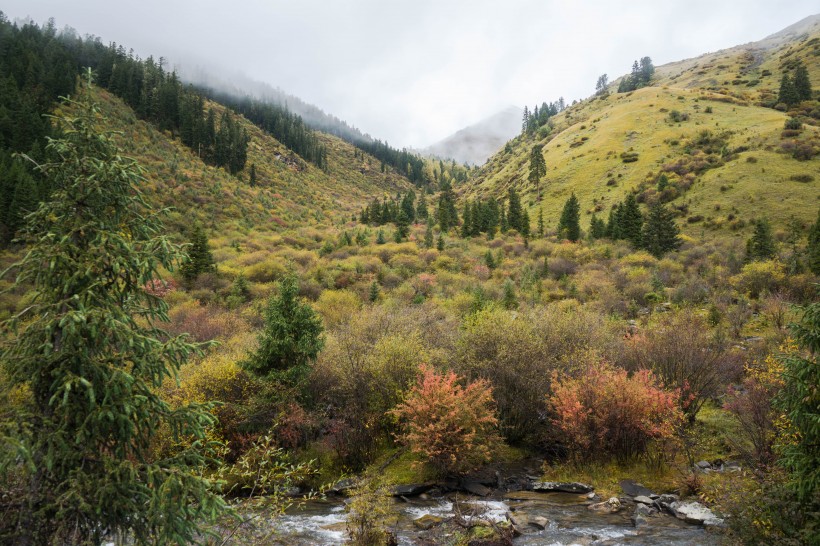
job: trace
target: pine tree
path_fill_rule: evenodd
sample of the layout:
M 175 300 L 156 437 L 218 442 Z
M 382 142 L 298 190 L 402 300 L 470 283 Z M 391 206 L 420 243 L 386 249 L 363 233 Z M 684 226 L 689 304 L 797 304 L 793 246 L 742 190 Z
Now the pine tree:
M 677 249 L 681 245 L 681 241 L 678 235 L 679 231 L 672 213 L 658 201 L 650 207 L 646 221 L 643 227 L 642 242 L 643 247 L 650 253 L 657 258 L 661 258 L 665 253 Z
M 538 237 L 543 238 L 545 230 L 543 215 L 543 209 L 539 207 L 539 210 L 537 222 Z
M 462 224 L 461 235 L 464 239 L 471 236 L 473 218 L 472 217 L 472 208 L 469 201 L 465 201 L 464 210 L 462 217 Z
M 443 237 L 443 233 L 440 233 L 437 242 L 437 250 L 440 251 L 440 252 L 444 250 L 445 246 L 444 238 Z
M 511 279 L 507 279 L 503 286 L 503 296 L 502 303 L 504 307 L 509 310 L 514 309 L 518 307 L 518 303 L 515 291 L 515 287 Z
M 184 261 L 180 271 L 185 282 L 191 284 L 200 274 L 215 271 L 215 267 L 214 260 L 209 245 L 207 237 L 200 224 L 195 224 L 187 257 Z
M 775 245 L 769 222 L 765 219 L 761 219 L 754 222 L 754 229 L 752 237 L 747 241 L 746 250 L 746 261 L 766 260 L 775 257 Z
M 505 233 L 509 228 L 509 224 L 504 203 L 502 202 L 500 205 L 500 216 L 499 225 L 501 233 Z
M 792 79 L 786 73 L 782 77 L 779 91 L 778 102 L 780 103 L 784 103 L 789 106 L 795 105 L 801 100 L 795 87 Z
M 485 254 L 484 258 L 485 264 L 488 268 L 488 269 L 493 270 L 495 269 L 497 265 L 493 256 L 492 252 L 489 248 Z
M 422 192 L 419 199 L 419 202 L 416 209 L 416 217 L 423 220 L 427 220 L 428 216 L 428 213 L 426 197 L 424 192 Z
M 250 167 L 249 178 L 249 183 L 250 187 L 255 187 L 257 184 L 257 175 L 256 170 L 255 163 L 252 163 Z
M 450 228 L 458 225 L 458 215 L 455 206 L 455 197 L 453 193 L 451 185 L 448 181 L 444 181 L 441 185 L 441 190 L 439 198 L 439 204 L 437 214 L 437 219 L 442 232 L 447 232 Z
M 511 187 L 508 191 L 508 203 L 506 220 L 509 228 L 514 229 L 521 233 L 523 228 L 523 212 L 519 196 L 515 189 Z
M 401 208 L 408 220 L 409 225 L 410 224 L 414 223 L 416 218 L 415 199 L 415 194 L 411 189 L 404 197 L 401 201 Z
M 377 245 L 381 245 L 386 243 L 384 232 L 381 228 L 377 233 L 376 243 Z
M 536 189 L 537 199 L 540 203 L 541 198 L 540 187 L 540 180 L 546 173 L 546 165 L 542 151 L 542 145 L 534 145 L 530 153 L 529 175 L 528 180 L 535 184 Z
M 565 204 L 558 225 L 558 233 L 559 237 L 563 237 L 573 242 L 577 242 L 580 238 L 580 206 L 576 196 L 573 192 Z
M 278 294 L 271 295 L 266 309 L 264 331 L 260 334 L 257 350 L 243 363 L 243 367 L 261 377 L 269 377 L 274 375 L 291 382 L 296 382 L 308 372 L 310 363 L 316 359 L 324 344 L 322 337 L 323 328 L 321 320 L 315 313 L 310 305 L 301 301 L 298 296 L 298 279 L 294 273 L 288 273 L 279 284 Z
M 371 303 L 375 303 L 378 299 L 380 294 L 380 288 L 378 283 L 374 281 L 371 285 L 369 290 L 369 294 L 368 298 Z
M 820 275 L 820 210 L 819 208 L 817 220 L 810 229 L 808 237 L 808 243 L 806 251 L 807 255 L 809 269 L 816 275 Z
M 597 217 L 595 213 L 593 213 L 590 222 L 589 238 L 592 240 L 600 239 L 601 238 L 606 237 L 606 233 L 607 227 L 605 222 L 601 219 Z
M 404 239 L 409 235 L 409 220 L 404 210 L 405 209 L 401 209 L 398 214 L 396 221 L 396 225 L 395 238 L 396 242 L 400 242 Z
M 643 222 L 643 218 L 634 194 L 630 193 L 618 210 L 619 216 L 618 220 L 619 230 L 621 237 L 631 242 L 633 246 L 640 248 Z
M 424 244 L 426 248 L 430 249 L 434 246 L 433 228 L 432 219 L 428 217 L 425 233 Z
M 596 83 L 595 94 L 597 96 L 604 96 L 608 95 L 608 78 L 607 74 L 602 74 L 598 79 Z
M 796 68 L 792 82 L 796 98 L 798 102 L 800 101 L 811 100 L 812 96 L 812 88 L 807 68 L 802 62 Z
M 531 223 L 529 215 L 528 210 L 524 209 L 522 216 L 520 233 L 524 237 L 526 245 L 531 233 Z
M 30 410 L 7 408 L 0 429 L 13 436 L 0 452 L 0 468 L 14 470 L 23 486 L 12 511 L 3 513 L 6 525 L 13 517 L 18 534 L 12 542 L 22 544 L 101 544 L 104 533 L 121 534 L 136 543 L 190 543 L 201 537 L 199 526 L 219 513 L 225 505 L 200 472 L 210 460 L 203 451 L 207 426 L 213 422 L 203 405 L 172 408 L 157 394 L 164 379 L 174 376 L 189 356 L 202 348 L 161 331 L 154 323 L 167 320 L 167 303 L 144 290 L 144 286 L 159 277 L 159 268 L 172 269 L 180 256 L 179 248 L 161 234 L 164 228 L 137 191 L 142 182 L 139 166 L 121 155 L 110 134 L 96 131 L 100 110 L 85 99 L 81 102 L 66 101 L 55 120 L 63 136 L 48 143 L 47 152 L 52 161 L 41 166 L 41 171 L 53 184 L 54 194 L 29 217 L 25 235 L 29 250 L 16 269 L 18 286 L 34 287 L 37 297 L 28 308 L 2 325 L 4 332 L 14 332 L 3 346 L 0 358 L 9 387 L 26 393 Z M 178 442 L 175 452 L 155 459 L 152 440 L 165 426 Z

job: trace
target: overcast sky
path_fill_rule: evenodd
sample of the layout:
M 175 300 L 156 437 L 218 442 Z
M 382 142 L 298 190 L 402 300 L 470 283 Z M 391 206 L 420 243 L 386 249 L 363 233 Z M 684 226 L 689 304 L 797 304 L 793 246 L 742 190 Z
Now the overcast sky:
M 278 87 L 305 100 L 394 145 L 419 147 L 430 144 L 507 106 L 533 105 L 563 97 L 568 101 L 591 95 L 598 75 L 606 73 L 613 79 L 629 71 L 633 60 L 648 54 L 657 65 L 763 38 L 819 10 L 817 0 L 628 0 L 237 0 L 230 2 L 219 0 L 5 0 L 0 7 L 10 20 L 28 16 L 41 23 L 54 16 L 59 29 L 68 24 L 82 35 L 90 34 L 131 47 L 141 56 L 164 56 L 177 63 L 193 63 L 227 72 L 234 71 Z

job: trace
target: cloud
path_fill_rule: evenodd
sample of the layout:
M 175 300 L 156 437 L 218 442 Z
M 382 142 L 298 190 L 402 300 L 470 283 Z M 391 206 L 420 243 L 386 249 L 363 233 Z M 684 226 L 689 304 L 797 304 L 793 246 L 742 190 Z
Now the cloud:
M 621 1 L 589 0 L 574 2 L 550 0 L 348 0 L 341 2 L 323 0 L 173 1 L 112 2 L 108 0 L 6 0 L 3 8 L 9 18 L 30 16 L 40 23 L 54 16 L 59 24 L 134 48 L 140 56 L 154 55 L 246 75 L 294 94 L 394 145 L 423 147 L 510 105 L 533 105 L 563 97 L 568 101 L 590 95 L 599 74 L 608 73 L 611 80 L 629 71 L 633 60 L 649 54 L 657 65 L 763 38 L 816 11 L 816 1 L 793 0 L 774 9 L 770 1 L 754 0 Z

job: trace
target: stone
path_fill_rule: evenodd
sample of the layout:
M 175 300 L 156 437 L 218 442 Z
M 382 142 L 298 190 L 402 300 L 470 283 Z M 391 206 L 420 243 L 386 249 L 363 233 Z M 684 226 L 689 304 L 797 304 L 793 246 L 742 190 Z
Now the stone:
M 710 462 L 706 461 L 700 461 L 696 463 L 696 467 L 700 468 L 701 469 L 710 469 L 712 468 L 712 464 Z
M 461 485 L 462 489 L 465 491 L 478 496 L 485 497 L 489 495 L 492 491 L 487 487 L 478 482 L 472 481 L 464 481 Z
M 351 479 L 344 479 L 336 483 L 329 491 L 334 494 L 342 494 L 352 489 L 356 484 L 355 480 Z
M 636 505 L 635 513 L 644 516 L 653 516 L 659 513 L 658 509 L 654 507 L 643 504 Z
M 655 504 L 653 500 L 647 496 L 641 495 L 634 497 L 634 502 L 646 505 L 650 505 Z
M 435 526 L 440 524 L 443 520 L 442 518 L 430 514 L 426 514 L 414 520 L 413 523 L 416 527 L 422 530 L 428 530 Z
M 622 506 L 620 500 L 616 497 L 611 497 L 610 499 L 604 502 L 593 504 L 588 506 L 588 509 L 596 512 L 605 513 L 615 513 L 621 510 Z
M 699 524 L 703 525 L 709 519 L 711 525 L 716 525 L 718 521 L 723 521 L 716 517 L 710 509 L 698 502 L 693 501 L 689 502 L 684 502 L 678 501 L 673 503 L 669 506 L 676 517 L 689 523 Z
M 585 494 L 593 491 L 595 487 L 577 482 L 536 482 L 531 485 L 530 489 L 533 491 L 548 492 L 561 492 Z
M 549 521 L 545 517 L 539 516 L 536 516 L 529 518 L 529 525 L 538 529 L 541 530 L 545 529 L 549 524 Z
M 432 484 L 404 484 L 391 487 L 391 494 L 395 497 L 408 497 L 417 496 L 428 491 L 433 488 Z
M 529 515 L 525 512 L 518 511 L 516 512 L 507 513 L 507 517 L 512 524 L 516 527 L 523 527 L 529 524 Z
M 646 496 L 648 497 L 653 494 L 653 492 L 641 484 L 637 483 L 634 480 L 626 479 L 619 482 L 623 492 L 632 497 L 642 496 Z
M 645 516 L 637 513 L 630 517 L 633 524 L 636 528 L 647 524 L 648 522 Z

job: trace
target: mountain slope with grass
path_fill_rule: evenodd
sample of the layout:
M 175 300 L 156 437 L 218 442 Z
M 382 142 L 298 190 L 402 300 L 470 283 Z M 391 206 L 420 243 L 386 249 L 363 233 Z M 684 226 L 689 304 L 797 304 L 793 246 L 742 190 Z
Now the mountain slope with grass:
M 196 154 L 166 131 L 159 131 L 152 124 L 138 120 L 132 109 L 121 100 L 105 90 L 95 88 L 93 93 L 106 119 L 106 128 L 120 132 L 119 143 L 127 154 L 137 160 L 144 170 L 146 180 L 145 193 L 153 204 L 173 208 L 171 224 L 182 230 L 191 224 L 192 218 L 200 220 L 204 225 L 223 228 L 229 225 L 245 228 L 280 230 L 290 227 L 332 223 L 347 219 L 374 195 L 393 195 L 398 191 L 405 191 L 412 186 L 406 178 L 388 169 L 381 171 L 380 162 L 336 137 L 319 132 L 319 138 L 328 151 L 328 168 L 323 170 L 304 160 L 258 127 L 241 117 L 237 118 L 250 137 L 246 167 L 234 176 L 223 169 L 205 164 Z M 211 102 L 206 105 L 221 115 L 224 106 Z M 251 168 L 255 171 L 255 182 L 251 184 Z
M 520 130 L 522 110 L 511 106 L 479 122 L 469 126 L 422 150 L 424 154 L 453 160 L 471 165 L 481 165 L 499 149 Z
M 616 93 L 617 81 L 610 86 L 609 93 L 592 97 L 564 110 L 532 134 L 516 137 L 459 190 L 461 197 L 503 196 L 510 186 L 517 188 L 533 219 L 542 207 L 547 229 L 555 229 L 562 206 L 573 191 L 581 201 L 582 228 L 586 230 L 593 211 L 605 219 L 611 207 L 633 191 L 640 201 L 649 202 L 658 198 L 674 207 L 684 231 L 691 235 L 712 233 L 724 236 L 748 232 L 750 220 L 764 215 L 776 226 L 782 226 L 792 214 L 805 223 L 813 220 L 818 205 L 820 172 L 817 155 L 820 150 L 820 107 L 815 99 L 791 106 L 777 103 L 782 74 L 793 75 L 799 62 L 807 68 L 815 92 L 820 85 L 820 17 L 814 15 L 764 40 L 657 68 L 651 85 L 626 93 Z M 538 185 L 528 180 L 531 149 L 541 144 L 548 171 Z M 800 129 L 786 129 L 786 122 L 793 117 L 799 120 Z M 540 185 L 542 202 L 536 202 Z

